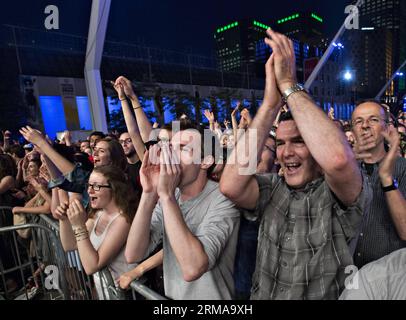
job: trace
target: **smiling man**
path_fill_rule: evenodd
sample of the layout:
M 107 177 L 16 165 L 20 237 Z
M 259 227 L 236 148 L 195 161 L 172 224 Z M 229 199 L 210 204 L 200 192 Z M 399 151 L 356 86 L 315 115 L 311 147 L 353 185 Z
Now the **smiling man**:
M 373 196 L 368 215 L 364 219 L 354 258 L 355 264 L 359 268 L 372 261 L 377 260 L 399 249 L 406 247 L 406 159 L 399 156 L 398 151 L 400 140 L 399 134 L 394 127 L 388 127 L 387 113 L 377 101 L 367 101 L 358 105 L 355 109 L 352 116 L 352 128 L 356 141 L 354 148 L 357 156 L 361 161 L 362 168 L 366 171 L 372 184 Z M 388 151 L 385 150 L 385 139 L 390 146 Z
M 291 111 L 281 116 L 280 123 L 276 132 L 276 153 L 277 159 L 283 170 L 283 177 L 273 174 L 250 176 L 240 174 L 245 166 L 238 163 L 227 165 L 220 181 L 220 190 L 238 206 L 245 209 L 255 218 L 260 219 L 256 265 L 251 292 L 251 299 L 337 299 L 344 286 L 345 268 L 353 263 L 351 245 L 356 240 L 364 209 L 369 200 L 370 192 L 369 186 L 363 178 L 353 153 L 343 134 L 296 81 L 295 58 L 292 40 L 269 29 L 267 33 L 270 38 L 265 39 L 266 43 L 271 46 L 273 52 L 266 65 L 266 80 L 263 102 L 246 135 L 241 137 L 231 157 L 242 152 L 240 145 L 257 143 L 257 150 L 261 150 L 282 103 L 280 92 Z M 257 140 L 251 133 L 256 130 Z M 260 157 L 259 153 L 253 156 Z

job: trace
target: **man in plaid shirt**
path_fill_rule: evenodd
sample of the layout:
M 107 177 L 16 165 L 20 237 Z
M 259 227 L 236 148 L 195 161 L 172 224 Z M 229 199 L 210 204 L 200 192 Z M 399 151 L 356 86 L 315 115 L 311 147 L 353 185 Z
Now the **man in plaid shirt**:
M 266 65 L 266 82 L 263 102 L 247 133 L 241 137 L 230 159 L 236 159 L 237 155 L 246 152 L 238 147 L 256 143 L 259 154 L 263 148 L 264 142 L 280 108 L 286 102 L 291 111 L 282 116 L 276 132 L 277 158 L 283 172 L 282 178 L 276 174 L 260 175 L 248 175 L 241 173 L 248 168 L 237 161 L 229 161 L 220 180 L 220 190 L 241 208 L 261 220 L 259 233 L 256 266 L 251 293 L 251 299 L 337 299 L 344 286 L 346 266 L 353 264 L 352 254 L 365 208 L 371 196 L 371 190 L 366 178 L 364 179 L 351 149 L 344 135 L 314 102 L 311 98 L 296 81 L 295 58 L 293 43 L 288 38 L 269 29 L 265 41 L 271 47 L 273 52 Z M 258 157 L 258 153 L 251 156 Z

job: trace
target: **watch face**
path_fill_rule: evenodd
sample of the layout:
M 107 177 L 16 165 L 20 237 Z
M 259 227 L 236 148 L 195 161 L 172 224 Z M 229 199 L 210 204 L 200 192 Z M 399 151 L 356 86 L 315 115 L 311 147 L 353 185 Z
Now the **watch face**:
M 393 184 L 396 189 L 398 189 L 398 183 L 396 179 L 393 179 Z

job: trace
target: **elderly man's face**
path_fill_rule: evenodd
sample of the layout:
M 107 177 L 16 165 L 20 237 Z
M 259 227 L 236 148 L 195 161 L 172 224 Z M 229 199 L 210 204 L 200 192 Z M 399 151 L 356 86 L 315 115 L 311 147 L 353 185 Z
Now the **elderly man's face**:
M 384 139 L 381 133 L 387 130 L 387 127 L 385 121 L 385 112 L 382 107 L 378 104 L 373 102 L 367 102 L 359 105 L 354 111 L 352 117 L 352 130 L 354 134 L 356 141 L 361 141 L 364 139 L 368 139 L 372 138 L 374 141 L 374 145 L 371 150 L 379 146 L 383 145 Z

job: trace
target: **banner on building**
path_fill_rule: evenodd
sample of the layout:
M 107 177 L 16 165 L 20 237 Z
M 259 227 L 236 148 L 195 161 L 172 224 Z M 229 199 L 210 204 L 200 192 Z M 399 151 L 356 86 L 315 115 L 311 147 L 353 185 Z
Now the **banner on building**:
M 59 88 L 62 99 L 64 110 L 66 122 L 66 126 L 68 130 L 76 130 L 80 129 L 79 118 L 77 107 L 75 87 L 73 78 L 58 78 L 59 82 Z
M 41 114 L 40 106 L 37 98 L 38 96 L 38 85 L 36 76 L 20 75 L 20 88 L 21 88 L 27 110 L 26 115 L 27 113 L 27 124 L 32 127 L 37 128 L 43 128 L 43 122 Z

